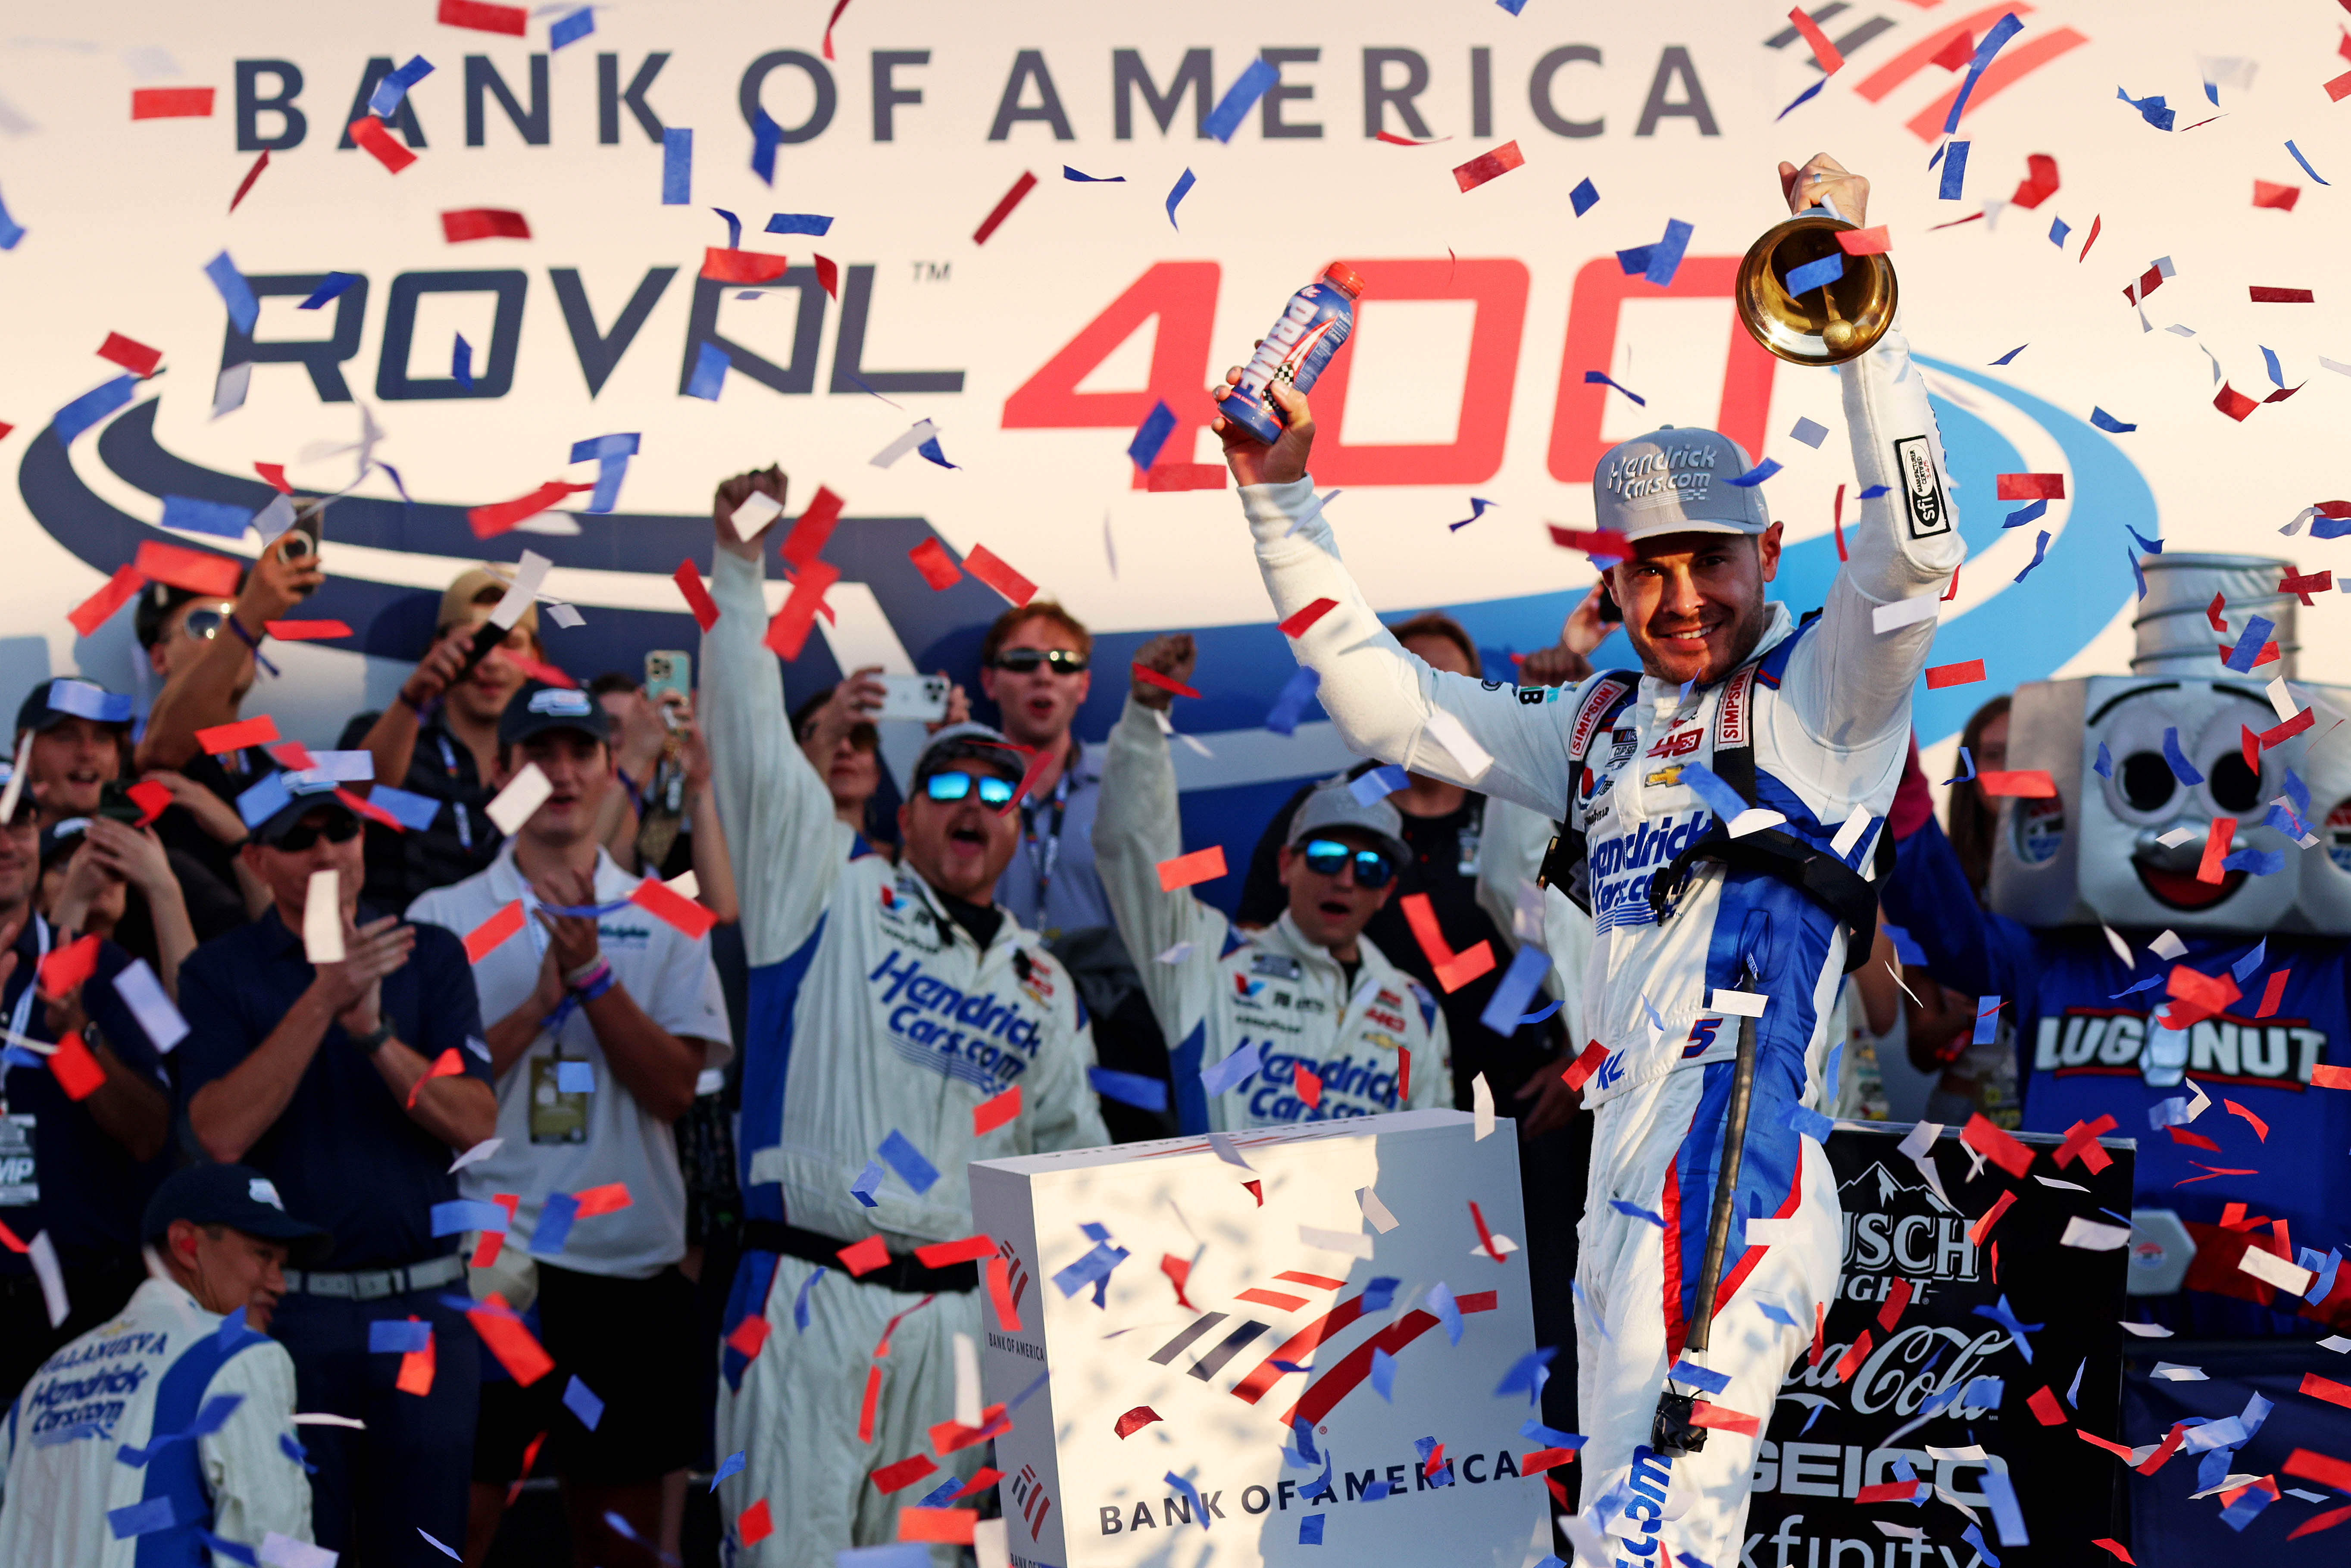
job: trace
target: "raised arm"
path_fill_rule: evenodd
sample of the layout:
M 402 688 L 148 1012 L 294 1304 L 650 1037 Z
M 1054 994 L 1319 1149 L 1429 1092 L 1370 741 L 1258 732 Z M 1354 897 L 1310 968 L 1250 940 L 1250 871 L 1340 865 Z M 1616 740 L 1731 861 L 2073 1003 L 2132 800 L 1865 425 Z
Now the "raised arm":
M 812 932 L 844 862 L 844 827 L 836 821 L 829 791 L 789 736 L 779 665 L 763 642 L 768 622 L 763 591 L 764 561 L 758 544 L 740 541 L 728 519 L 755 490 L 783 502 L 788 484 L 778 468 L 728 479 L 718 487 L 714 517 L 716 539 L 711 591 L 720 616 L 702 640 L 703 672 L 699 716 L 710 747 L 713 786 L 732 857 L 747 956 L 753 967 L 780 962 Z
M 261 551 L 237 596 L 232 613 L 235 626 L 223 628 L 193 663 L 167 683 L 154 703 L 134 757 L 138 768 L 177 768 L 198 752 L 194 731 L 235 721 L 242 695 L 253 683 L 255 650 L 266 635 L 267 622 L 280 619 L 325 580 L 318 555 L 310 552 L 308 534 L 289 528 Z

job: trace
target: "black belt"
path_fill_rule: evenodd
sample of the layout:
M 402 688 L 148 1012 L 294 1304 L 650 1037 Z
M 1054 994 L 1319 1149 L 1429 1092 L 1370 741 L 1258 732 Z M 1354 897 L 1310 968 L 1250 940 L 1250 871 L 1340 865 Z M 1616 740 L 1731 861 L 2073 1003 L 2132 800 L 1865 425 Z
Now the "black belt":
M 884 1287 L 907 1293 L 972 1292 L 979 1287 L 978 1264 L 973 1260 L 935 1268 L 924 1265 L 914 1256 L 893 1253 L 885 1265 L 852 1277 L 856 1282 Z M 742 1243 L 746 1249 L 772 1251 L 840 1270 L 842 1266 L 838 1253 L 850 1243 L 783 1223 L 747 1218 L 742 1228 Z

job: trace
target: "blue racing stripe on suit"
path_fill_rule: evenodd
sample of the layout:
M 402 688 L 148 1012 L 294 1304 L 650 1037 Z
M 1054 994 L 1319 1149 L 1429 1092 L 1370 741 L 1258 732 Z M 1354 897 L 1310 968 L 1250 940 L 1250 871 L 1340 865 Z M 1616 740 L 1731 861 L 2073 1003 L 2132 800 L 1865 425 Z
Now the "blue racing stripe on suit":
M 829 923 L 829 914 L 820 916 L 806 942 L 779 963 L 752 968 L 748 974 L 741 1098 L 741 1125 L 737 1139 L 738 1178 L 744 1195 L 746 1218 L 780 1222 L 787 1218 L 778 1183 L 753 1184 L 749 1165 L 754 1151 L 776 1145 L 780 1139 L 797 1005 L 802 987 Z

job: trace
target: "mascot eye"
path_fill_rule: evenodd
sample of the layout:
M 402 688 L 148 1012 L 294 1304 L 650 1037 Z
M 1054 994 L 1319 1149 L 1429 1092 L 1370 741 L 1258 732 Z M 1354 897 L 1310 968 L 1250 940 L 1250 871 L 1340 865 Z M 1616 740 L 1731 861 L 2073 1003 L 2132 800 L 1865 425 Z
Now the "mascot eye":
M 2119 777 L 2123 795 L 2130 806 L 2139 811 L 2155 811 L 2170 800 L 2176 787 L 2176 779 L 2169 765 L 2163 756 L 2157 752 L 2142 751 L 2131 755 L 2122 763 Z
M 2210 765 L 2208 770 L 2208 789 L 2214 802 L 2224 810 L 2241 815 L 2250 812 L 2258 806 L 2260 796 L 2260 775 L 2247 766 L 2241 753 L 2230 752 Z

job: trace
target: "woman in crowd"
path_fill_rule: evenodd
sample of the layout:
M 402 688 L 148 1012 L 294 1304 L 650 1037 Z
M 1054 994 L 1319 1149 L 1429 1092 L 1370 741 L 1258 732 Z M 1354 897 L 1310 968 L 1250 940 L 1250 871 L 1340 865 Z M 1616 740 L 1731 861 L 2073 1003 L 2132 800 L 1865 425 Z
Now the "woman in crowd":
M 176 998 L 179 965 L 197 944 L 180 885 L 162 843 L 152 829 L 136 829 L 109 816 L 64 820 L 43 829 L 40 839 L 41 874 L 37 905 L 63 939 L 92 934 L 110 941 L 152 966 L 168 993 Z

